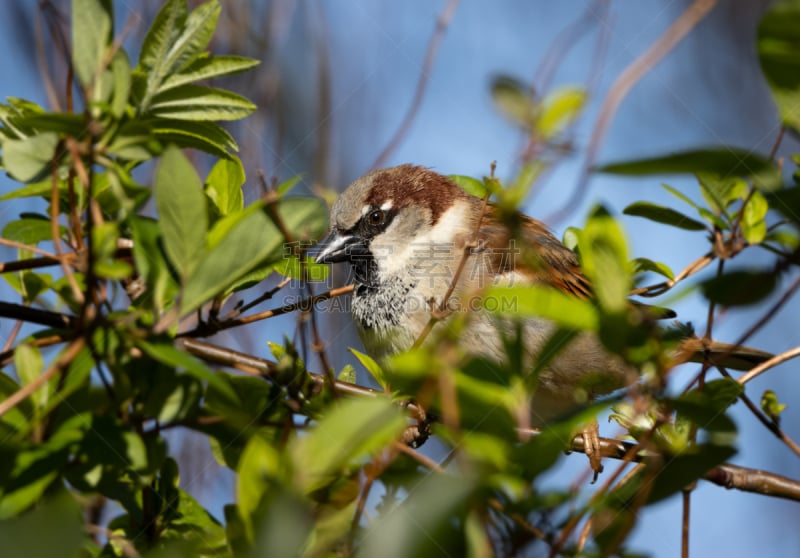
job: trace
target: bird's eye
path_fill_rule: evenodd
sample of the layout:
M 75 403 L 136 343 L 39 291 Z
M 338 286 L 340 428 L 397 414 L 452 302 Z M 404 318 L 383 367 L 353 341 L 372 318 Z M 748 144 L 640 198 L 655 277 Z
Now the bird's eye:
M 375 210 L 368 214 L 367 219 L 368 223 L 373 226 L 380 226 L 384 224 L 386 219 L 386 215 L 384 211 L 380 210 Z

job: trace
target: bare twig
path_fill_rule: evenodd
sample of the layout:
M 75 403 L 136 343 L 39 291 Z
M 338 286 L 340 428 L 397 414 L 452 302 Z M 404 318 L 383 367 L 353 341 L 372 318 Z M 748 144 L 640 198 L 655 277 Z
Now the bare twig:
M 326 292 L 306 298 L 300 301 L 253 315 L 231 320 L 217 324 L 205 324 L 190 331 L 179 334 L 179 337 L 203 336 L 209 336 L 219 331 L 267 319 L 306 308 L 312 308 L 315 304 L 335 297 L 344 295 L 352 292 L 355 286 L 351 284 L 342 287 L 336 288 Z
M 477 241 L 481 225 L 486 212 L 490 193 L 487 191 L 484 196 L 479 214 L 470 241 L 465 243 L 462 252 L 458 266 L 444 295 L 438 305 L 432 309 L 431 316 L 422 331 L 413 344 L 414 348 L 419 347 L 425 340 L 432 330 L 436 323 L 448 315 L 448 303 L 455 289 L 473 249 L 477 246 Z M 494 178 L 494 173 L 496 166 L 496 162 L 493 162 L 491 168 L 491 177 Z
M 768 370 L 782 363 L 797 357 L 800 356 L 800 346 L 785 351 L 754 367 L 745 374 L 738 378 L 738 382 L 743 385 Z
M 65 314 L 33 308 L 18 304 L 0 301 L 0 318 L 9 318 L 42 325 L 54 328 L 69 329 L 76 325 L 77 319 L 73 316 Z
M 410 126 L 420 107 L 426 91 L 433 64 L 442 39 L 455 13 L 460 0 L 449 0 L 442 12 L 437 19 L 435 28 L 428 45 L 417 86 L 409 109 L 395 133 L 373 164 L 373 168 L 382 167 L 407 133 Z
M 626 68 L 611 87 L 603 102 L 588 145 L 580 177 L 573 193 L 563 205 L 544 220 L 551 223 L 559 221 L 578 204 L 585 194 L 591 172 L 603 140 L 613 118 L 621 103 L 636 83 L 645 75 L 689 33 L 716 5 L 717 0 L 695 0 L 652 45 Z

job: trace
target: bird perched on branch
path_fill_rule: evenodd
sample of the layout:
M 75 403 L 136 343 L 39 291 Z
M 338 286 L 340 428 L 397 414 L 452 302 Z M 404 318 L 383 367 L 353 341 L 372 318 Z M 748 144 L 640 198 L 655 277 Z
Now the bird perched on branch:
M 503 215 L 497 206 L 467 193 L 447 177 L 419 166 L 405 165 L 370 172 L 350 185 L 331 207 L 331 229 L 317 256 L 317 263 L 349 262 L 353 273 L 352 315 L 367 352 L 377 359 L 412 348 L 430 329 L 432 311 L 444 317 L 449 310 L 466 310 L 472 313 L 458 341 L 468 353 L 502 362 L 505 357 L 501 320 L 481 307 L 475 307 L 471 295 L 490 285 L 543 285 L 577 298 L 590 298 L 593 290 L 574 253 L 553 236 L 541 222 L 521 214 Z M 529 411 L 534 425 L 540 425 L 576 407 L 576 393 L 588 376 L 602 374 L 604 381 L 587 396 L 602 395 L 629 384 L 639 376 L 622 358 L 607 351 L 593 331 L 579 334 L 541 371 Z M 702 344 L 698 338 L 688 338 L 682 348 L 687 360 L 699 353 L 727 354 L 730 367 L 748 367 L 769 357 L 765 353 L 714 342 Z M 557 328 L 549 319 L 524 319 L 522 333 L 525 351 L 530 364 Z M 596 473 L 600 468 L 596 425 L 584 434 L 587 453 Z

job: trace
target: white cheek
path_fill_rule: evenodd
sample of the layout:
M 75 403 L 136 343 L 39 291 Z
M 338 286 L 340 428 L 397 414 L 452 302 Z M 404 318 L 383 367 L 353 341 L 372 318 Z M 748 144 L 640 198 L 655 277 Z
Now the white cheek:
M 466 232 L 469 221 L 468 206 L 458 204 L 444 212 L 435 226 L 424 233 L 417 235 L 412 242 L 396 237 L 397 233 L 391 225 L 385 233 L 375 238 L 371 245 L 371 250 L 380 272 L 384 277 L 392 275 L 413 266 L 439 267 L 449 269 L 456 258 L 454 240 L 457 236 Z

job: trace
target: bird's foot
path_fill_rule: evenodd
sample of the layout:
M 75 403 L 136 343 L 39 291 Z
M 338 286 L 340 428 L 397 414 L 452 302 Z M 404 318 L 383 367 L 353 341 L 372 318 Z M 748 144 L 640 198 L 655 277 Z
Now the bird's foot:
M 593 476 L 592 483 L 596 482 L 599 474 L 603 471 L 602 458 L 600 447 L 599 426 L 596 420 L 592 419 L 590 423 L 582 429 L 581 433 L 583 440 L 584 451 L 589 460 L 590 466 L 593 472 Z

